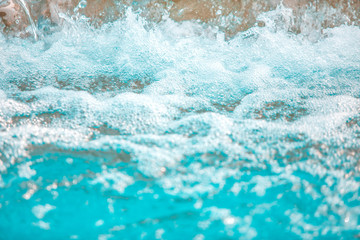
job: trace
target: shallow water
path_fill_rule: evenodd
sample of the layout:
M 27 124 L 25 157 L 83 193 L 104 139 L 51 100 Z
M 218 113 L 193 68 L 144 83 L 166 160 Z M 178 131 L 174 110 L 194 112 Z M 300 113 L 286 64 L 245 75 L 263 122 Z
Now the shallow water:
M 351 239 L 359 237 L 360 229 L 360 28 L 355 26 L 343 26 L 325 30 L 317 41 L 279 29 L 271 18 L 276 12 L 264 14 L 265 28 L 254 27 L 227 40 L 221 32 L 204 24 L 191 22 L 177 23 L 168 18 L 152 26 L 129 9 L 125 18 L 94 29 L 81 20 L 67 24 L 62 30 L 43 37 L 40 41 L 0 38 L 0 239 L 253 239 Z

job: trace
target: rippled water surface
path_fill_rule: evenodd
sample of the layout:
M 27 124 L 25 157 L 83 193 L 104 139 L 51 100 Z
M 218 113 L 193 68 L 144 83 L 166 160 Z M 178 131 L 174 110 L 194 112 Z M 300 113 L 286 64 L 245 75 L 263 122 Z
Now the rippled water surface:
M 30 39 L 10 39 L 0 36 L 0 239 L 270 239 L 354 239 L 360 237 L 360 30 L 357 26 L 343 26 L 324 30 L 321 38 L 314 42 L 301 35 L 295 35 L 274 27 L 265 14 L 266 28 L 254 27 L 225 41 L 223 33 L 199 23 L 190 22 L 176 23 L 168 18 L 153 26 L 130 10 L 125 18 L 95 29 L 82 22 L 70 23 L 62 29 L 35 42 Z

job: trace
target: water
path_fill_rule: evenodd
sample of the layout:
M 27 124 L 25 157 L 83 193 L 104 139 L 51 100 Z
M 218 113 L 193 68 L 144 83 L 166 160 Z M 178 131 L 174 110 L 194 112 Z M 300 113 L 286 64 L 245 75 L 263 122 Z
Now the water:
M 36 27 L 34 22 L 32 18 L 26 3 L 25 4 L 24 0 L 19 0 L 19 3 L 24 11 L 28 19 L 28 20 L 30 23 L 33 35 L 33 36 L 36 42 L 38 39 L 37 33 L 36 31 Z
M 360 30 L 358 26 L 342 26 L 325 30 L 315 42 L 302 34 L 296 35 L 275 26 L 275 11 L 262 15 L 267 27 L 254 27 L 229 39 L 215 28 L 196 22 L 177 23 L 166 17 L 156 25 L 151 24 L 129 9 L 124 18 L 93 29 L 84 19 L 67 19 L 62 29 L 38 40 L 0 38 L 0 239 L 314 239 L 357 239 L 360 232 L 360 99 Z

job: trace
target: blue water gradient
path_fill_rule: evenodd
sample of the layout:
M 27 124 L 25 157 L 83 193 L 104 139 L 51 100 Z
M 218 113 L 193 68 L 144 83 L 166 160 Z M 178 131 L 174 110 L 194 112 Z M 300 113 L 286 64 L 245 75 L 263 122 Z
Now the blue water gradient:
M 176 23 L 168 18 L 153 26 L 129 10 L 126 18 L 96 29 L 81 21 L 68 23 L 63 29 L 34 42 L 30 39 L 8 39 L 0 35 L 0 239 L 306 239 L 354 239 L 360 236 L 360 31 L 355 25 L 323 30 L 320 38 L 315 42 L 302 35 L 295 35 L 273 26 L 265 14 L 267 28 L 254 27 L 226 41 L 223 33 L 200 23 Z

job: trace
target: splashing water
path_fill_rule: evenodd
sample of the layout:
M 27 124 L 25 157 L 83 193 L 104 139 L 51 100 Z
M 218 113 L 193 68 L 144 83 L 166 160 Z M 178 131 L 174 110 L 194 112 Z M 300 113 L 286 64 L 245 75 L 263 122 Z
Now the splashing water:
M 253 239 L 293 239 L 334 238 L 351 239 L 359 237 L 360 227 L 360 28 L 355 26 L 343 26 L 324 30 L 320 40 L 315 42 L 274 27 L 275 11 L 261 15 L 267 27 L 254 27 L 226 41 L 223 33 L 204 24 L 191 22 L 178 23 L 164 16 L 162 21 L 152 26 L 138 14 L 128 10 L 125 18 L 94 28 L 81 20 L 69 20 L 62 30 L 46 36 L 35 44 L 25 39 L 0 39 L 0 239 L 87 239 Z
M 33 34 L 35 41 L 39 40 L 38 39 L 36 28 L 35 24 L 32 18 L 28 8 L 24 0 L 18 0 L 20 5 L 24 11 L 30 23 Z

